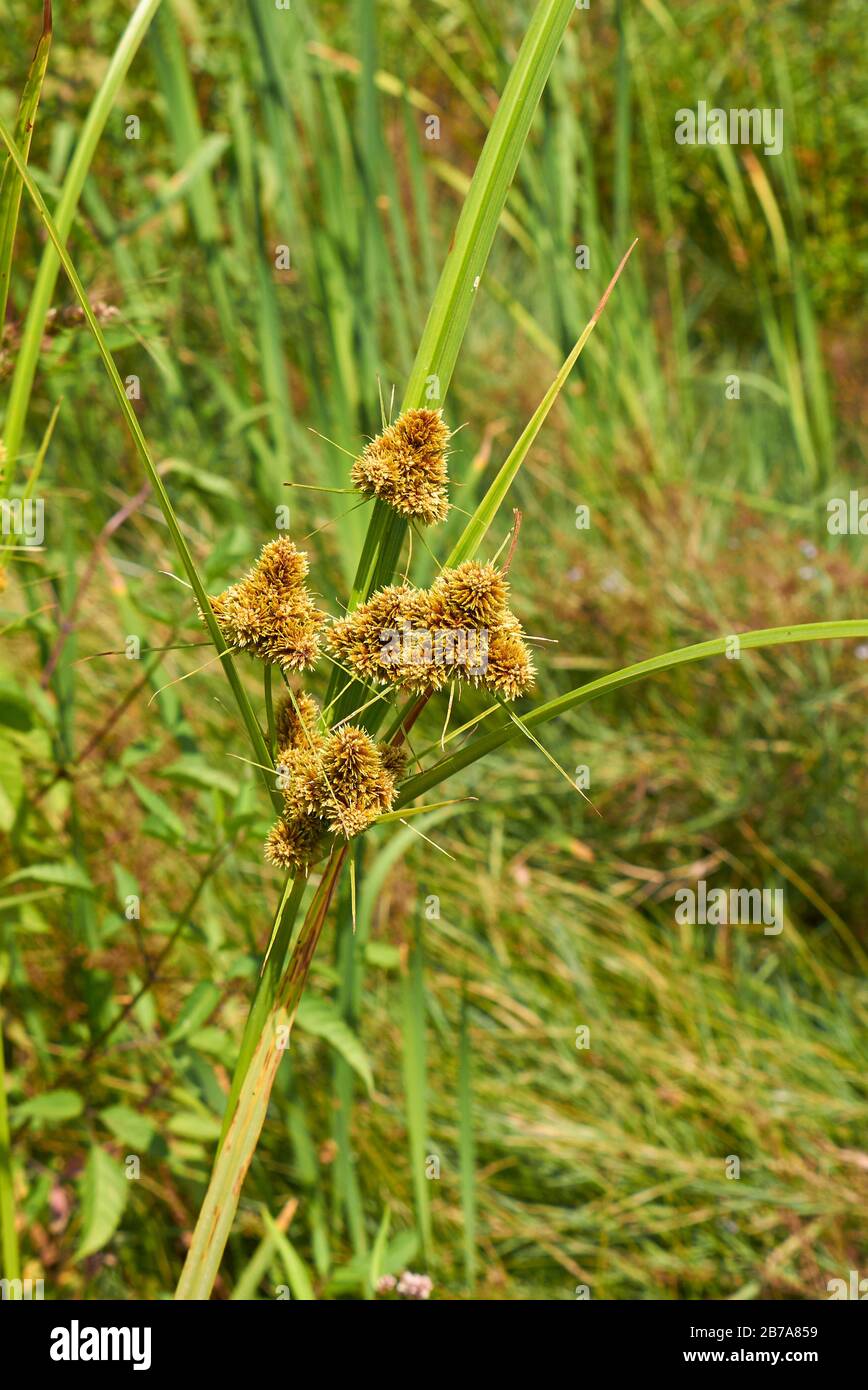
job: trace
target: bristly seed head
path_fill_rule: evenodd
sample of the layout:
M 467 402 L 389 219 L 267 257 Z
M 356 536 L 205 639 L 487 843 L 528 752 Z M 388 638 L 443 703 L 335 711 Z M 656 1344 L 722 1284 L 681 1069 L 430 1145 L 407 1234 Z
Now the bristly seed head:
M 409 687 L 419 670 L 395 666 L 393 644 L 389 644 L 388 636 L 405 630 L 424 631 L 428 628 L 428 596 L 426 591 L 405 584 L 388 586 L 374 593 L 368 601 L 331 625 L 327 635 L 329 645 L 341 662 L 366 680 Z
M 396 792 L 396 784 L 405 766 L 402 750 L 375 742 L 362 727 L 344 724 L 325 737 L 317 735 L 313 746 L 302 740 L 283 748 L 279 759 L 284 788 L 284 814 L 268 835 L 265 853 L 268 861 L 290 869 L 307 869 L 328 832 L 348 839 L 360 833 L 392 807 Z
M 446 448 L 451 435 L 440 410 L 420 409 L 407 411 L 369 443 L 353 464 L 351 474 L 353 484 L 364 493 L 378 497 L 405 517 L 429 524 L 443 521 L 448 514 Z
M 284 670 L 302 670 L 314 665 L 319 655 L 318 634 L 328 616 L 316 608 L 304 582 L 309 568 L 306 556 L 286 537 L 280 537 L 264 546 L 257 562 L 245 577 L 210 601 L 214 615 L 230 646 L 250 652 L 271 664 L 279 664 Z
M 302 690 L 293 696 L 288 696 L 278 707 L 275 717 L 275 729 L 277 753 L 277 761 L 280 761 L 282 753 L 293 748 L 321 745 L 324 739 L 319 729 L 320 709 L 316 701 Z
M 326 640 L 341 662 L 363 679 L 417 693 L 440 689 L 455 679 L 489 690 L 505 700 L 515 700 L 532 686 L 535 672 L 519 620 L 508 608 L 508 584 L 496 566 L 468 560 L 452 570 L 443 570 L 429 590 L 418 590 L 407 584 L 384 588 L 330 627 Z
M 265 858 L 267 862 L 293 872 L 306 871 L 315 859 L 325 831 L 324 823 L 318 817 L 312 816 L 292 818 L 285 816 L 278 820 L 269 832 L 265 844 Z
M 470 560 L 464 562 L 454 569 L 442 571 L 429 591 L 432 623 L 437 627 L 494 629 L 502 619 L 506 607 L 508 587 L 500 571 L 493 565 Z

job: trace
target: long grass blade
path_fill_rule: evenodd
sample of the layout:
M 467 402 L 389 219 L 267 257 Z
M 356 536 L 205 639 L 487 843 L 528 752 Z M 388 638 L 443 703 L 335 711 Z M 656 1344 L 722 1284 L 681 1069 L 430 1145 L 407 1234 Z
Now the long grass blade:
M 557 697 L 524 714 L 522 718 L 525 728 L 532 728 L 582 705 L 605 693 L 613 692 L 651 675 L 691 662 L 725 654 L 733 637 L 724 636 L 689 646 L 628 666 Z M 456 772 L 519 736 L 522 731 L 509 722 L 485 734 L 405 783 L 397 804 L 399 808 L 427 790 L 439 785 Z M 738 642 L 743 650 L 759 649 L 790 643 L 868 636 L 868 620 L 844 620 L 831 622 L 797 625 L 739 633 Z
M 0 135 L 9 152 L 34 203 L 77 298 L 96 343 L 115 395 L 151 486 L 166 520 L 167 526 L 232 689 L 256 758 L 261 766 L 261 776 L 272 803 L 279 813 L 282 809 L 282 799 L 272 776 L 266 769 L 273 766 L 268 748 L 244 687 L 240 680 L 229 649 L 211 609 L 210 602 L 189 548 L 180 527 L 170 498 L 152 458 L 146 441 L 100 326 L 94 314 L 85 290 L 65 247 L 62 237 L 26 167 L 6 125 L 0 119 Z
M 121 86 L 162 0 L 139 0 L 110 61 L 90 109 L 65 178 L 55 218 L 60 244 L 66 243 L 93 157 Z M 46 246 L 30 301 L 9 397 L 4 428 L 4 440 L 7 456 L 5 485 L 8 491 L 20 447 L 39 355 L 46 315 L 50 306 L 61 263 L 54 244 Z
M 451 568 L 476 555 L 481 544 L 543 424 L 591 335 L 622 272 L 638 240 L 635 239 L 622 258 L 592 316 L 521 435 L 484 496 L 454 547 L 446 563 Z
M 28 157 L 50 50 L 52 33 L 52 17 L 51 0 L 44 0 L 43 13 L 43 27 L 21 96 L 15 128 L 15 139 L 25 161 Z M 14 244 L 21 202 L 22 182 L 14 168 L 11 159 L 7 158 L 0 183 L 0 326 L 5 325 Z

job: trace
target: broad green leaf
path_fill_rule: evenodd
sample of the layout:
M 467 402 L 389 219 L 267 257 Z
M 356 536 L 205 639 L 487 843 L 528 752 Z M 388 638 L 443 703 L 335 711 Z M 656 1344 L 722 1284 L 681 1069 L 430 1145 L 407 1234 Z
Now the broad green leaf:
M 187 833 L 184 823 L 163 798 L 133 776 L 128 779 L 139 800 L 171 840 L 180 842 L 185 840 Z
M 93 885 L 85 870 L 78 863 L 68 862 L 66 863 L 40 863 L 27 866 L 0 881 L 0 885 L 5 886 L 24 881 L 34 881 L 89 892 L 95 891 Z
M 0 831 L 9 831 L 13 826 L 23 793 L 23 771 L 21 758 L 18 748 L 8 739 L 0 736 Z
M 102 1148 L 94 1146 L 90 1151 L 80 1187 L 82 1217 L 80 1239 L 75 1258 L 81 1260 L 104 1247 L 118 1228 L 129 1195 L 129 1183 L 120 1164 Z
M 338 1052 L 361 1078 L 369 1094 L 373 1091 L 373 1080 L 369 1057 L 358 1037 L 341 1016 L 334 1004 L 327 1000 L 311 997 L 302 1000 L 296 1016 L 296 1026 L 302 1030 L 324 1040 Z
M 192 1112 L 188 1112 L 171 1117 L 167 1126 L 169 1132 L 176 1137 L 203 1142 L 212 1142 L 219 1138 L 221 1125 L 218 1117 Z
M 32 702 L 18 687 L 3 681 L 0 685 L 0 725 L 22 732 L 27 731 L 32 728 L 33 720 L 33 709 Z
M 125 1105 L 119 1104 L 103 1109 L 100 1114 L 101 1120 L 121 1143 L 140 1153 L 147 1150 L 156 1133 L 156 1127 L 147 1117 Z
M 213 982 L 203 981 L 196 985 L 187 998 L 167 1039 L 167 1043 L 176 1043 L 197 1030 L 204 1024 L 214 1011 L 221 999 L 221 991 Z
M 365 945 L 365 958 L 368 963 L 376 968 L 388 970 L 394 970 L 399 968 L 401 963 L 401 954 L 397 946 L 390 942 L 370 941 Z
M 19 1122 L 28 1119 L 32 1119 L 50 1123 L 57 1123 L 75 1118 L 83 1112 L 83 1102 L 81 1096 L 72 1090 L 59 1089 L 43 1093 L 26 1101 L 15 1108 L 14 1119 Z
M 238 779 L 225 770 L 215 767 L 203 758 L 188 756 L 178 760 L 162 770 L 162 775 L 173 781 L 205 789 L 214 789 L 222 791 L 233 798 L 237 795 L 239 788 Z

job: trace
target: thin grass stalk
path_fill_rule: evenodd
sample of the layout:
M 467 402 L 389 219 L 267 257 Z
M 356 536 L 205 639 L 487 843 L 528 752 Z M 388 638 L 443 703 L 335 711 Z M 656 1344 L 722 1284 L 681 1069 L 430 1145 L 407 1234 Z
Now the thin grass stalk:
M 113 54 L 100 87 L 91 106 L 66 175 L 56 211 L 56 226 L 61 245 L 65 244 L 72 226 L 78 204 L 93 158 L 121 86 L 162 0 L 140 0 Z M 4 441 L 7 457 L 5 476 L 0 486 L 8 492 L 21 443 L 40 351 L 45 322 L 62 261 L 55 245 L 47 245 L 43 254 L 23 330 L 4 423 Z
M 332 852 L 295 944 L 274 1003 L 261 1028 L 245 1079 L 224 1134 L 175 1296 L 179 1300 L 202 1300 L 210 1296 L 238 1205 L 240 1193 L 264 1123 L 272 1087 L 283 1052 L 288 1048 L 293 1023 L 332 897 L 347 851 L 343 845 Z
M 4 122 L 0 119 L 0 137 L 8 150 L 35 205 L 77 298 L 96 343 L 136 449 L 166 521 L 168 529 L 206 623 L 211 638 L 225 671 L 248 734 L 260 774 L 275 810 L 282 811 L 282 800 L 270 770 L 273 766 L 268 748 L 244 687 L 239 678 L 230 650 L 214 617 L 209 600 L 191 553 L 181 530 L 166 488 L 152 458 L 136 415 L 127 396 L 119 373 L 81 281 L 66 249 L 60 233 L 27 169 L 20 152 Z
M 43 29 L 29 69 L 19 104 L 15 128 L 15 139 L 26 162 L 28 157 L 51 45 L 52 31 L 52 17 L 51 0 L 43 0 Z M 7 159 L 0 182 L 0 326 L 5 325 L 13 253 L 21 201 L 22 183 L 11 161 Z
M 468 1001 L 466 990 L 462 992 L 459 1043 L 458 1092 L 458 1125 L 459 1159 L 465 1278 L 465 1282 L 470 1294 L 474 1289 L 476 1278 L 476 1253 L 477 1207 L 475 1173 L 475 1147 L 473 1123 L 473 1107 L 472 1048 L 470 1035 Z
M 20 1279 L 20 1259 L 17 1235 L 14 1186 L 6 1089 L 3 1022 L 3 1011 L 0 1007 L 0 1252 L 2 1256 L 2 1272 L 4 1279 L 15 1280 Z
M 403 1006 L 403 1066 L 409 1158 L 418 1229 L 425 1261 L 430 1265 L 433 1249 L 433 1230 L 430 1194 L 431 1186 L 426 1173 L 426 1160 L 428 1141 L 428 1122 L 426 1048 L 426 1013 L 423 970 L 424 965 L 419 916 L 417 912 L 406 972 L 402 984 Z
M 402 410 L 443 405 L 504 205 L 532 119 L 571 14 L 574 0 L 540 0 L 512 69 L 473 176 L 422 335 L 402 403 Z M 407 531 L 405 520 L 376 500 L 348 605 L 350 611 L 367 598 L 371 591 L 392 579 Z M 354 687 L 337 703 L 335 722 L 361 702 Z M 339 676 L 334 674 L 327 699 L 331 700 L 337 691 Z

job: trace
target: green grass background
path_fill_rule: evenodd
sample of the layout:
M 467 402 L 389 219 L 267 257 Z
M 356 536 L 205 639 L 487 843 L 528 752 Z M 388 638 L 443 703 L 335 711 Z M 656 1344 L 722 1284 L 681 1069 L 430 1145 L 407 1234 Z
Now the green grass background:
M 357 933 L 346 892 L 333 911 L 221 1270 L 220 1297 L 364 1297 L 376 1272 L 425 1270 L 442 1298 L 650 1298 L 823 1298 L 828 1280 L 866 1269 L 865 870 L 865 645 L 837 642 L 723 659 L 652 679 L 546 726 L 546 744 L 567 771 L 587 767 L 592 810 L 528 743 L 512 744 L 449 785 L 478 799 L 414 822 L 450 859 L 401 826 L 376 830 L 359 855 Z M 862 20 L 857 3 L 594 1 L 574 15 L 523 155 L 449 394 L 454 503 L 470 512 L 584 325 L 634 234 L 641 242 L 509 499 L 524 515 L 511 573 L 516 608 L 535 637 L 543 699 L 629 662 L 722 632 L 862 615 L 866 591 L 866 537 L 828 535 L 826 505 L 865 479 L 858 379 L 864 210 L 857 175 L 866 122 L 854 85 Z M 202 1195 L 240 1034 L 280 884 L 260 855 L 270 813 L 221 678 L 183 586 L 163 519 L 148 496 L 92 342 L 58 280 L 12 491 L 23 489 L 55 407 L 60 410 L 34 494 L 45 498 L 46 549 L 14 560 L 0 602 L 0 965 L 14 1184 L 23 1267 L 54 1298 L 167 1297 Z M 526 4 L 266 4 L 164 0 L 108 119 L 84 185 L 68 243 L 93 301 L 118 308 L 106 329 L 123 377 L 138 377 L 137 413 L 211 593 L 238 576 L 289 505 L 293 538 L 307 542 L 323 606 L 340 613 L 369 514 L 346 497 L 285 489 L 284 481 L 345 487 L 349 460 L 402 391 L 469 178 L 530 12 Z M 29 164 L 52 207 L 128 9 L 60 4 Z M 676 925 L 673 893 L 703 877 L 713 886 L 785 888 L 785 932 Z M 674 145 L 674 112 L 698 103 L 784 109 L 784 152 Z M 0 365 L 0 392 L 7 397 L 44 238 L 25 199 Z M 4 0 L 3 118 L 11 122 L 40 26 L 39 6 Z M 459 511 L 428 543 L 441 560 L 464 522 Z M 417 541 L 412 574 L 427 583 L 434 563 Z M 441 717 L 421 722 L 417 747 L 439 739 Z M 240 666 L 258 709 L 257 672 Z

